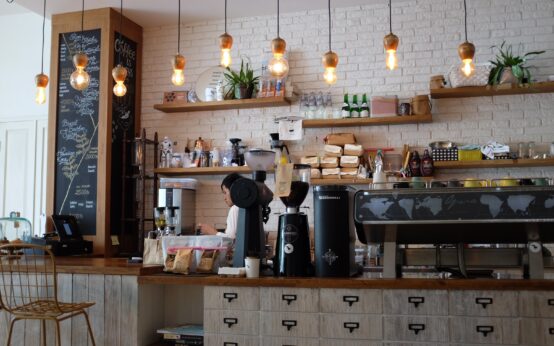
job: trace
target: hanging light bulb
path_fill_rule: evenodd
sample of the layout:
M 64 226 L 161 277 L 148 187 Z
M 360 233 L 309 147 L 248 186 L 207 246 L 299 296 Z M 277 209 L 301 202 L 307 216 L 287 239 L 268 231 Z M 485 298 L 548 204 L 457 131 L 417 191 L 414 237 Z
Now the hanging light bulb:
M 46 88 L 48 84 L 49 80 L 48 76 L 43 73 L 44 57 L 44 38 L 45 24 L 45 20 L 46 0 L 44 0 L 43 5 L 43 17 L 42 40 L 42 44 L 41 67 L 41 73 L 35 76 L 35 84 L 37 89 L 36 91 L 35 102 L 38 104 L 44 104 L 46 101 Z
M 186 61 L 184 57 L 180 53 L 180 24 L 181 4 L 181 0 L 178 0 L 178 40 L 177 44 L 178 44 L 177 54 L 171 59 L 173 71 L 171 79 L 172 83 L 176 86 L 182 86 L 185 82 L 185 77 L 184 72 Z
M 389 70 L 393 70 L 397 68 L 398 65 L 396 53 L 398 48 L 399 42 L 399 37 L 392 33 L 392 3 L 391 5 L 392 0 L 389 0 L 389 15 L 390 33 L 384 37 L 384 48 L 387 54 L 386 59 L 386 65 Z
M 332 51 L 331 46 L 331 0 L 328 0 L 329 24 L 329 52 L 325 53 L 322 59 L 324 70 L 323 78 L 327 84 L 331 85 L 335 84 L 337 80 L 336 69 L 339 60 L 337 54 Z
M 81 25 L 81 51 L 77 53 L 73 57 L 73 62 L 75 70 L 70 77 L 70 83 L 73 88 L 77 90 L 81 91 L 85 89 L 89 86 L 90 80 L 90 76 L 85 70 L 88 63 L 88 56 L 82 51 L 84 44 L 83 34 L 84 22 L 84 0 L 82 0 Z
M 225 32 L 219 36 L 221 55 L 220 62 L 221 66 L 226 67 L 230 66 L 231 62 L 231 55 L 230 51 L 232 47 L 233 41 L 232 36 L 227 33 L 227 0 L 225 0 Z
M 288 60 L 284 57 L 286 49 L 286 41 L 279 36 L 279 0 L 277 0 L 277 38 L 273 39 L 271 45 L 272 46 L 273 58 L 269 61 L 268 68 L 269 71 L 272 76 L 278 78 L 282 78 L 288 74 L 289 68 Z
M 70 83 L 73 88 L 77 90 L 81 91 L 85 89 L 89 86 L 90 80 L 90 76 L 85 70 L 88 63 L 88 56 L 82 52 L 77 52 L 73 57 L 73 63 L 76 70 L 71 74 L 70 79 Z
M 474 61 L 475 51 L 475 46 L 467 40 L 467 7 L 466 0 L 464 0 L 464 16 L 465 38 L 465 42 L 459 45 L 458 49 L 458 53 L 462 62 L 461 69 L 464 75 L 468 77 L 472 75 L 475 69 Z
M 112 77 L 116 83 L 113 89 L 114 95 L 121 97 L 125 95 L 127 91 L 127 89 L 124 83 L 128 73 L 126 68 L 121 65 L 121 49 L 118 49 L 118 58 L 120 62 L 117 66 L 112 69 Z M 120 18 L 119 37 L 119 41 L 122 42 L 122 31 L 123 9 L 122 0 L 120 2 Z

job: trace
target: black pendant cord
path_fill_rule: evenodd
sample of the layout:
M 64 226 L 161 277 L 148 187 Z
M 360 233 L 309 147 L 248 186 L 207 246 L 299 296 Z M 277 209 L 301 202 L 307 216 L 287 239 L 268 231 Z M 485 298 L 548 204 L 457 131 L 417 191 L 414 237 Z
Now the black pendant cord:
M 84 16 L 85 0 L 82 0 L 82 8 L 81 25 L 81 52 L 83 52 L 84 42 L 83 34 L 84 28 Z
M 43 15 L 42 34 L 42 41 L 41 60 L 41 74 L 43 74 L 44 57 L 44 53 L 45 35 L 45 24 L 46 6 L 46 0 L 44 0 L 43 9 Z
M 329 51 L 332 51 L 331 46 L 331 0 L 328 0 L 328 4 L 329 24 Z
M 123 12 L 123 0 L 120 0 L 120 12 L 119 39 L 119 44 L 122 45 L 122 30 Z M 121 65 L 122 65 L 121 52 L 121 47 L 119 47 L 118 52 L 118 64 Z
M 225 0 L 225 11 L 224 9 L 225 15 L 225 33 L 227 33 L 227 0 Z
M 467 7 L 466 0 L 464 0 L 464 17 L 465 35 L 465 39 L 466 43 L 468 41 L 467 36 L 468 38 L 467 29 Z
M 181 0 L 178 0 L 178 43 L 177 41 L 178 45 L 177 53 L 180 54 L 180 26 L 181 22 L 180 17 L 181 19 Z
M 279 2 L 280 4 L 279 0 L 277 0 L 277 37 L 279 38 L 280 36 L 279 31 L 280 33 L 279 28 L 280 30 L 279 26 L 279 22 L 280 10 Z
M 392 33 L 392 0 L 389 0 L 389 21 L 390 29 L 390 33 Z

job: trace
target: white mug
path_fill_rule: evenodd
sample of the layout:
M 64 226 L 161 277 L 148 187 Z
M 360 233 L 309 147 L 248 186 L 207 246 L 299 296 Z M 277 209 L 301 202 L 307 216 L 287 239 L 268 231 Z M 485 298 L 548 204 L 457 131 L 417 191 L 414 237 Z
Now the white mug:
M 214 101 L 215 99 L 215 90 L 213 88 L 209 88 L 209 87 L 205 89 L 205 101 L 207 102 Z
M 246 274 L 247 278 L 259 278 L 260 260 L 259 258 L 251 257 L 246 257 L 245 262 Z

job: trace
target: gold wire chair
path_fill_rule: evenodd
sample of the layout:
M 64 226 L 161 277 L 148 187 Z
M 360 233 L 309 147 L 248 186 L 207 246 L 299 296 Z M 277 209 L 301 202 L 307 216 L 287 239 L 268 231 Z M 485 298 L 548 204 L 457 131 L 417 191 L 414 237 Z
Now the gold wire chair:
M 55 322 L 56 345 L 60 346 L 60 322 L 64 320 L 80 314 L 84 315 L 93 346 L 95 342 L 88 315 L 84 309 L 94 306 L 95 302 L 66 303 L 58 301 L 57 294 L 57 283 L 55 259 L 51 251 L 44 247 L 30 244 L 9 244 L 0 246 L 0 308 L 10 313 L 13 317 L 10 323 L 8 336 L 6 345 L 10 345 L 15 322 L 22 319 L 41 320 L 41 327 L 42 345 L 46 345 L 46 320 L 51 320 Z

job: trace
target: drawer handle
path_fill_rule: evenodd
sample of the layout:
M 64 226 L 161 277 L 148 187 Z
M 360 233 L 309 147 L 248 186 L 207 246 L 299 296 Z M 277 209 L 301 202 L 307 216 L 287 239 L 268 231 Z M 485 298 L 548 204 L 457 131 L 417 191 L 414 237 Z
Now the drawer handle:
M 292 327 L 298 326 L 297 325 L 297 321 L 295 320 L 282 320 L 282 326 L 288 327 L 287 328 L 287 330 L 290 331 Z
M 408 329 L 414 332 L 416 336 L 419 332 L 425 330 L 425 324 L 408 324 Z
M 224 342 L 224 344 L 222 345 L 227 346 L 238 346 L 238 343 L 234 342 Z
M 548 299 L 548 305 L 550 306 L 554 306 L 554 299 Z
M 297 299 L 297 295 L 287 294 L 283 294 L 282 296 L 282 300 L 286 301 L 288 306 L 289 305 L 290 305 L 292 301 L 296 301 Z
M 343 324 L 344 328 L 349 329 L 350 333 L 353 333 L 354 330 L 359 328 L 359 323 L 357 322 L 346 322 Z
M 359 302 L 359 297 L 357 296 L 343 296 L 343 302 L 345 302 L 349 304 L 349 306 L 352 306 L 355 302 Z
M 478 297 L 475 299 L 475 303 L 478 304 L 482 305 L 482 306 L 485 310 L 487 307 L 487 305 L 489 305 L 493 303 L 493 299 L 491 298 L 482 298 Z
M 238 319 L 236 318 L 224 318 L 223 321 L 226 325 L 227 323 L 228 328 L 231 328 L 233 325 L 238 323 Z
M 238 298 L 238 294 L 236 293 L 223 293 L 223 298 L 228 300 L 229 304 L 233 300 Z
M 549 328 L 549 333 L 550 335 L 554 335 L 554 328 Z
M 492 326 L 478 326 L 480 325 L 476 326 L 476 330 L 478 333 L 482 333 L 485 338 L 490 332 L 491 334 L 494 330 L 494 327 Z
M 414 304 L 415 308 L 418 308 L 419 304 L 423 304 L 426 298 L 422 297 L 410 296 L 412 297 L 408 297 L 408 302 Z

